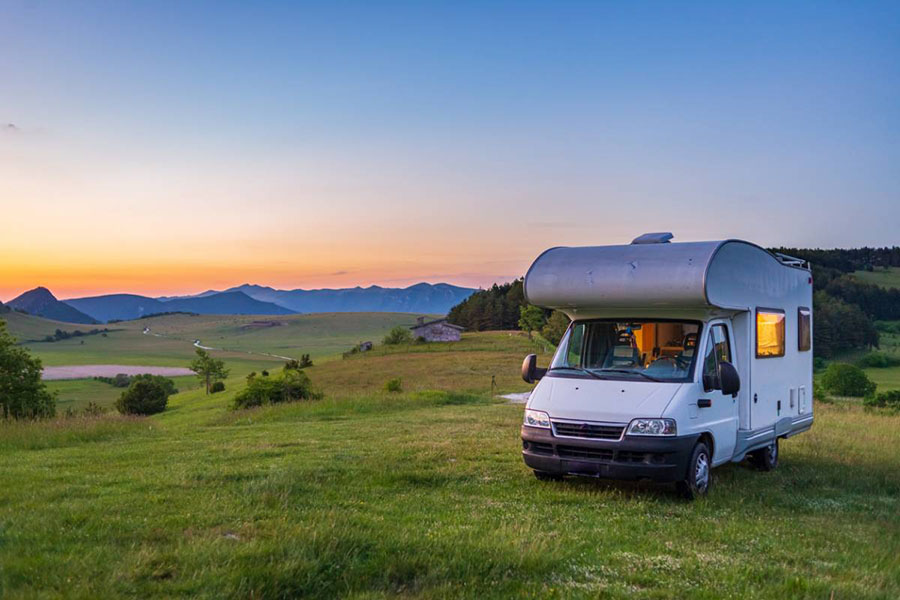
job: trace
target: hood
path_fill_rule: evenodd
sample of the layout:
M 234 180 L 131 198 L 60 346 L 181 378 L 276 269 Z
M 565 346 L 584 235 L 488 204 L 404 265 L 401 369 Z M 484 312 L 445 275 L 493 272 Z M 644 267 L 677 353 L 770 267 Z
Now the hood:
M 683 384 L 639 381 L 622 381 L 552 377 L 544 377 L 532 393 L 527 408 L 544 411 L 554 418 L 617 423 L 626 423 L 636 417 L 660 417 L 672 399 Z

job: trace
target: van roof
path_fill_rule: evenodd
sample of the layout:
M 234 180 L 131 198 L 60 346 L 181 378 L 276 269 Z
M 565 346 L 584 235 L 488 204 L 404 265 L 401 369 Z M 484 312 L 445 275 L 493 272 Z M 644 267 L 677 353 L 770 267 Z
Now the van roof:
M 533 263 L 525 277 L 524 289 L 527 300 L 536 305 L 563 310 L 572 309 L 675 308 L 691 309 L 716 307 L 743 310 L 755 305 L 764 305 L 811 283 L 808 266 L 803 260 L 773 254 L 757 245 L 741 240 L 730 240 L 670 243 L 671 234 L 657 233 L 640 236 L 630 245 L 551 248 L 540 255 Z

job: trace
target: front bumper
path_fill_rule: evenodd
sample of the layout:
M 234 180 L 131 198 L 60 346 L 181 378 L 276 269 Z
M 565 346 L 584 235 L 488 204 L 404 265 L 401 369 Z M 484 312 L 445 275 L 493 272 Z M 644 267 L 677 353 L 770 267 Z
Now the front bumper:
M 555 437 L 549 429 L 522 426 L 523 456 L 526 465 L 535 470 L 562 475 L 571 474 L 623 480 L 646 479 L 658 482 L 670 482 L 682 480 L 685 476 L 690 457 L 699 435 L 668 437 L 624 436 L 621 441 L 568 438 Z

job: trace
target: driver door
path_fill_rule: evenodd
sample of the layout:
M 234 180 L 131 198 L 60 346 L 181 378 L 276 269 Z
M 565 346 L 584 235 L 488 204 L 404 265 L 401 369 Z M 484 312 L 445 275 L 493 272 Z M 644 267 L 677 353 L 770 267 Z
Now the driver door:
M 712 321 L 709 326 L 703 350 L 700 356 L 702 394 L 698 400 L 698 417 L 714 436 L 714 447 L 713 464 L 719 464 L 732 459 L 736 442 L 738 423 L 738 406 L 737 397 L 722 394 L 718 384 L 719 380 L 718 372 L 719 364 L 726 361 L 734 364 L 734 348 L 728 323 L 723 321 Z

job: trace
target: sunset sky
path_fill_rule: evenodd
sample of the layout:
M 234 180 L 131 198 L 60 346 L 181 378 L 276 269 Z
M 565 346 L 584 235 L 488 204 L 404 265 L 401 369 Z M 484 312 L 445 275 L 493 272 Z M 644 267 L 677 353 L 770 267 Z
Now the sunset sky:
M 550 246 L 627 242 L 646 231 L 673 231 L 677 240 L 740 237 L 766 245 L 844 246 L 900 244 L 900 3 L 801 3 L 397 2 L 282 3 L 78 2 L 0 0 L 0 301 L 42 284 L 62 298 L 123 291 L 153 295 L 191 293 L 249 282 L 284 288 L 402 285 L 425 281 L 477 286 L 521 276 L 536 254 Z

